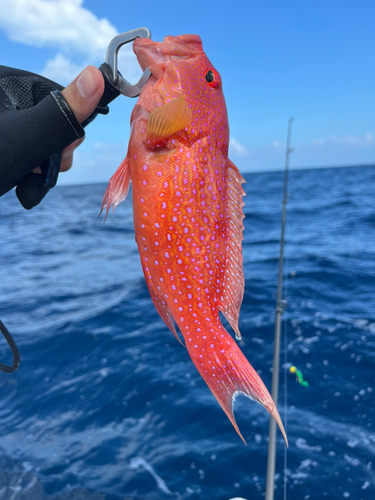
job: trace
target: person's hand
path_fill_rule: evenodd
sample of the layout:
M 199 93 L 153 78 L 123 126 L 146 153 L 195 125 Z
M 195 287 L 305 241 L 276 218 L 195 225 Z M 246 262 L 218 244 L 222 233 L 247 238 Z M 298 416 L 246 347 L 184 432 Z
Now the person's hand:
M 93 113 L 104 91 L 104 81 L 101 72 L 95 66 L 88 66 L 61 92 L 66 101 L 80 124 Z M 84 137 L 75 141 L 63 150 L 60 172 L 68 171 L 72 166 L 74 150 L 83 142 Z M 40 173 L 40 169 L 38 166 L 33 173 Z

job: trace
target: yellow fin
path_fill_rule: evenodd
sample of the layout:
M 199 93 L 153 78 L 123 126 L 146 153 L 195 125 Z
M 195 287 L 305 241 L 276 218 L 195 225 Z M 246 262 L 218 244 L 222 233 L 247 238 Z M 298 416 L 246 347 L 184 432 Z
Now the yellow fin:
M 147 134 L 149 138 L 157 138 L 164 139 L 184 129 L 191 124 L 192 117 L 192 113 L 182 94 L 180 96 L 173 99 L 164 105 L 156 109 L 150 114 L 147 125 Z

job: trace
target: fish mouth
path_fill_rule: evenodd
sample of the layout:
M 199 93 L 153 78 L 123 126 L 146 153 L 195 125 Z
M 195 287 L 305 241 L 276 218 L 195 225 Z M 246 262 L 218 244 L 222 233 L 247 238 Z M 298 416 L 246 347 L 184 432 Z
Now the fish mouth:
M 166 68 L 167 63 L 174 59 L 186 58 L 203 53 L 202 43 L 201 38 L 197 35 L 181 35 L 179 36 L 166 36 L 162 42 L 155 42 L 147 38 L 136 38 L 133 44 L 133 49 L 139 63 L 143 71 L 148 67 L 152 74 L 157 78 L 162 76 Z
M 156 78 L 160 78 L 163 74 L 165 69 L 164 56 L 162 49 L 162 42 L 155 42 L 147 38 L 137 38 L 133 44 L 133 50 L 137 58 L 138 62 L 144 72 L 147 67 Z

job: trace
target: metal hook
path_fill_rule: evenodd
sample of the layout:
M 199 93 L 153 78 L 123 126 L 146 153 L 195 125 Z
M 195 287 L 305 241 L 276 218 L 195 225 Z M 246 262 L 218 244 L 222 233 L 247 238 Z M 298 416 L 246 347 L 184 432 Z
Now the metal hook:
M 111 84 L 122 94 L 128 97 L 137 97 L 145 84 L 146 84 L 151 74 L 150 70 L 147 68 L 138 82 L 134 85 L 132 85 L 126 80 L 122 76 L 118 71 L 118 54 L 119 50 L 123 45 L 131 42 L 138 38 L 151 38 L 151 33 L 147 28 L 142 27 L 118 35 L 113 38 L 108 46 L 105 63 L 110 69 Z
M 7 342 L 12 352 L 13 356 L 13 362 L 12 366 L 10 366 L 0 363 L 0 370 L 9 373 L 13 373 L 19 368 L 21 359 L 19 351 L 15 342 L 12 337 L 10 333 L 2 322 L 0 320 L 0 330 Z

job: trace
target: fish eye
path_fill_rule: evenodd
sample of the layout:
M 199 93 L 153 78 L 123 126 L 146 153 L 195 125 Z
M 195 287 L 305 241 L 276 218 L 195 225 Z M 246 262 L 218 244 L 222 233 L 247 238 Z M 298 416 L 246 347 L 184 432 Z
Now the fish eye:
M 219 88 L 221 85 L 221 78 L 219 74 L 215 69 L 211 68 L 206 71 L 205 77 L 206 81 L 210 87 L 215 88 Z
M 206 81 L 209 83 L 213 82 L 214 78 L 214 74 L 213 74 L 212 70 L 208 70 L 206 74 Z

